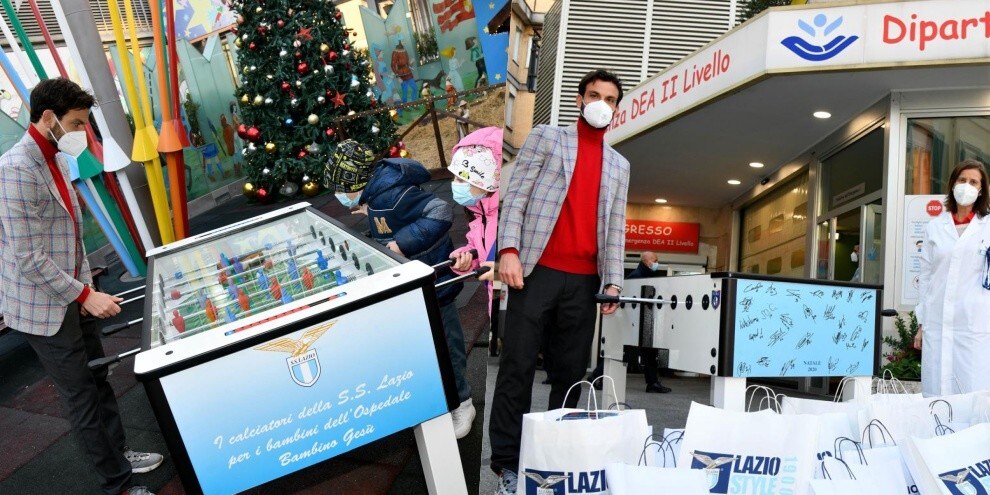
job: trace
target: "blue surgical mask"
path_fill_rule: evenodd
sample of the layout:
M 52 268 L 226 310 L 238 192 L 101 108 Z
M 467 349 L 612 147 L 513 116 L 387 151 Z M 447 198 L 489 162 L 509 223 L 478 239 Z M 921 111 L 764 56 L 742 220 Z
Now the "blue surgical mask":
M 340 203 L 344 206 L 348 208 L 353 208 L 359 205 L 360 196 L 352 199 L 345 193 L 336 193 L 335 196 Z
M 463 206 L 473 206 L 486 195 L 483 193 L 478 196 L 473 196 L 471 193 L 471 184 L 464 182 L 452 182 L 451 185 L 453 200 Z
M 656 271 L 660 269 L 660 264 L 657 262 L 655 262 L 651 264 L 650 268 L 652 271 Z

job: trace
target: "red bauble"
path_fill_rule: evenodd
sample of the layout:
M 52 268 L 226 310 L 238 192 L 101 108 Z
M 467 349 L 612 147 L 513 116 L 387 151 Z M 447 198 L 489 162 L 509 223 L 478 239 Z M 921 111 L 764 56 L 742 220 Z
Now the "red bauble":
M 308 73 L 309 71 L 309 67 L 308 63 L 304 62 L 300 62 L 297 67 L 297 71 L 300 75 L 304 75 Z
M 346 50 L 350 50 L 350 45 L 348 43 L 344 43 L 343 45 L 343 49 Z
M 281 90 L 285 92 L 289 92 L 291 89 L 291 85 L 287 82 L 282 82 L 280 85 Z
M 335 132 L 333 128 L 327 128 L 325 132 L 326 135 L 331 138 L 335 136 Z
M 260 26 L 257 28 L 257 32 L 261 35 L 265 35 L 268 29 L 267 26 Z
M 282 28 L 284 28 L 285 24 L 284 20 L 280 19 L 276 22 L 277 27 L 281 29 Z
M 297 58 L 301 58 L 302 56 L 302 52 L 300 51 L 296 51 L 294 54 L 295 57 Z
M 248 48 L 253 51 L 257 49 L 257 47 L 256 43 L 252 42 L 248 45 Z
M 398 155 L 399 150 L 396 146 L 392 146 L 391 148 L 390 146 L 389 153 L 390 157 L 397 157 Z
M 238 125 L 237 130 L 237 135 L 242 139 L 247 139 L 247 131 L 248 129 L 246 125 L 242 123 L 242 124 Z
M 299 159 L 303 159 L 307 156 L 307 152 L 304 150 L 300 150 L 297 154 L 297 158 Z
M 335 19 L 339 21 L 342 17 L 342 15 L 340 11 L 336 11 L 334 15 Z
M 338 57 L 338 53 L 335 51 L 330 51 L 328 55 L 328 60 L 332 63 L 336 61 Z
M 371 107 L 373 108 L 377 108 L 377 102 L 373 97 L 370 102 Z
M 256 127 L 253 126 L 247 129 L 246 134 L 247 139 L 253 142 L 258 142 L 261 137 L 261 131 Z
M 269 193 L 267 189 L 263 187 L 261 187 L 256 190 L 255 198 L 260 202 L 265 203 L 269 198 Z

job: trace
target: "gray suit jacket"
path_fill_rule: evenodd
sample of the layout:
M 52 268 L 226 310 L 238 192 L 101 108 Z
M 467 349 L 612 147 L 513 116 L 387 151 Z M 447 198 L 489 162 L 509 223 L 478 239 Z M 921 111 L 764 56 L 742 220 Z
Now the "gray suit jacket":
M 540 125 L 533 129 L 517 156 L 508 189 L 504 192 L 498 234 L 498 249 L 515 248 L 519 250 L 524 276 L 528 276 L 540 258 L 556 223 L 574 171 L 578 145 L 576 125 L 557 127 Z M 613 284 L 621 287 L 623 280 L 622 262 L 625 238 L 625 215 L 629 174 L 629 162 L 608 145 L 604 143 L 601 185 L 599 197 L 597 230 L 599 251 L 598 267 L 602 285 Z
M 36 142 L 27 132 L 18 143 L 0 157 L 0 304 L 5 324 L 16 330 L 37 335 L 51 336 L 58 332 L 68 306 L 81 294 L 84 285 L 93 283 L 81 239 L 77 239 L 68 208 L 74 209 L 78 232 L 82 234 L 82 214 L 74 189 L 70 189 L 70 205 L 63 204 L 50 171 Z M 68 166 L 59 155 L 56 161 L 70 188 Z M 78 265 L 79 279 L 72 278 Z

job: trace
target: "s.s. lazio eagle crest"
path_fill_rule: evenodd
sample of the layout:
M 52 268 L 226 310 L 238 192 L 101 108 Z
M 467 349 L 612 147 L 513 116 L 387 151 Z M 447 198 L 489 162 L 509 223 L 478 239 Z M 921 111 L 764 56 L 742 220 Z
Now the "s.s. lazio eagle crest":
M 301 338 L 297 340 L 289 337 L 281 338 L 255 347 L 256 350 L 291 353 L 286 361 L 291 379 L 298 385 L 308 387 L 314 385 L 321 375 L 321 368 L 317 352 L 310 348 L 316 341 L 334 325 L 337 321 L 329 321 L 313 327 L 303 332 Z

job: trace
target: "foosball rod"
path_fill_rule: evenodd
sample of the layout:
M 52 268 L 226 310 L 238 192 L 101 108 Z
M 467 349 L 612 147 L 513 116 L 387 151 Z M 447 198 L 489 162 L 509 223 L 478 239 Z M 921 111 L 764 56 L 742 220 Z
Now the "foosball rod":
M 280 240 L 273 244 L 273 249 L 277 244 L 281 244 L 293 240 L 310 237 L 310 234 L 301 234 L 292 237 L 288 239 Z M 200 271 L 208 269 L 212 266 L 216 266 L 215 265 L 210 265 L 198 267 L 194 268 L 189 271 L 190 274 L 199 272 Z M 235 256 L 229 259 L 237 258 L 239 259 L 252 254 L 259 251 L 263 251 L 264 247 L 251 251 L 246 254 Z
M 146 288 L 146 286 L 139 286 L 141 287 L 136 287 L 117 294 L 112 295 L 115 297 L 124 297 L 122 296 L 138 291 L 147 289 Z
M 88 368 L 93 371 L 95 371 L 108 366 L 111 364 L 116 363 L 127 357 L 140 353 L 142 349 L 139 347 L 111 356 L 109 356 L 92 360 L 88 362 Z
M 435 285 L 435 288 L 438 289 L 447 285 L 458 282 L 465 279 L 479 276 L 491 270 L 491 267 L 485 266 L 451 279 L 446 280 Z
M 133 320 L 123 323 L 116 324 L 105 327 L 101 330 L 103 336 L 109 336 L 119 332 L 132 326 L 143 321 L 143 318 L 138 318 Z
M 436 264 L 430 267 L 435 270 L 451 265 L 455 262 L 455 258 L 448 258 L 448 259 Z M 472 259 L 477 258 L 479 252 L 475 249 L 472 249 L 466 252 L 471 254 Z
M 661 297 L 657 298 L 647 298 L 624 296 L 616 296 L 605 294 L 596 294 L 595 297 L 597 303 L 607 304 L 610 303 L 637 303 L 658 304 L 662 304 L 666 301 Z

